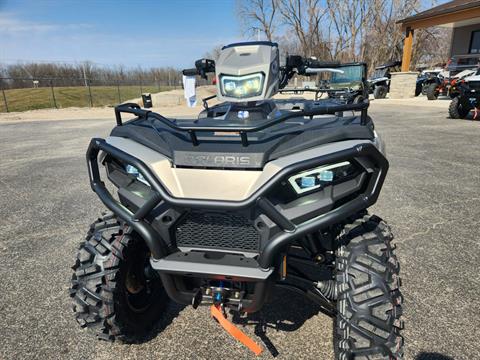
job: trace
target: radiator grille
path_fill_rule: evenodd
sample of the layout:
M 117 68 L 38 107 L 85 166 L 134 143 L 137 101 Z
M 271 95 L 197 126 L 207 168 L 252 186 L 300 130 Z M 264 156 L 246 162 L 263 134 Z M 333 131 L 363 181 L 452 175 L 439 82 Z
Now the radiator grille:
M 184 217 L 177 226 L 175 231 L 177 246 L 194 247 L 217 248 L 236 250 L 243 250 L 258 251 L 260 242 L 260 236 L 249 220 L 240 215 L 227 213 L 205 213 L 191 212 Z

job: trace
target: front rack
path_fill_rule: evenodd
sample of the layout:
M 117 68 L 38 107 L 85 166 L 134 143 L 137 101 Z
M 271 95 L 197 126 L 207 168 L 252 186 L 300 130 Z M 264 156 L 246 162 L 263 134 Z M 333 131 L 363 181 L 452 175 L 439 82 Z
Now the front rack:
M 115 113 L 117 126 L 122 126 L 123 124 L 121 113 L 127 113 L 132 114 L 145 119 L 154 119 L 171 128 L 177 131 L 188 133 L 194 147 L 199 144 L 197 136 L 197 132 L 224 132 L 239 133 L 242 144 L 245 147 L 249 145 L 248 136 L 248 132 L 257 132 L 281 123 L 289 119 L 301 116 L 312 117 L 318 115 L 333 114 L 345 111 L 361 111 L 361 125 L 366 125 L 367 119 L 367 110 L 369 106 L 369 100 L 365 99 L 364 101 L 357 104 L 325 104 L 313 102 L 315 106 L 299 111 L 293 111 L 272 119 L 262 122 L 257 125 L 246 125 L 242 126 L 234 125 L 212 126 L 198 125 L 198 120 L 192 120 L 191 124 L 185 125 L 178 125 L 177 120 L 167 118 L 158 113 L 143 109 L 137 103 L 127 103 L 119 105 L 115 107 Z

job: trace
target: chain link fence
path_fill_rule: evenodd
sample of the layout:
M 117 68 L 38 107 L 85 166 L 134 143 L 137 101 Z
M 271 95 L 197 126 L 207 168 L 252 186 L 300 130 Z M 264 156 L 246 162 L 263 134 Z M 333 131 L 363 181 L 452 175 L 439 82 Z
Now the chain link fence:
M 163 81 L 139 79 L 121 80 L 115 81 L 109 80 L 73 78 L 0 78 L 0 112 L 11 112 L 50 108 L 81 107 L 90 107 L 116 105 L 131 99 L 140 98 L 143 93 L 154 93 L 181 88 L 180 80 Z

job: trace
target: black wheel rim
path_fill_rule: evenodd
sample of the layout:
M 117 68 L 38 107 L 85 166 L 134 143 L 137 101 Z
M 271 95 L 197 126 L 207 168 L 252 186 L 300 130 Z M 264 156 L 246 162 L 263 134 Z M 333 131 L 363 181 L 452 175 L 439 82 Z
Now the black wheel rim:
M 156 292 L 161 286 L 161 282 L 159 278 L 155 276 L 154 272 L 149 263 L 150 254 L 146 249 L 141 246 L 135 246 L 127 259 L 124 285 L 127 305 L 133 312 L 140 313 L 146 311 L 150 306 L 154 300 Z

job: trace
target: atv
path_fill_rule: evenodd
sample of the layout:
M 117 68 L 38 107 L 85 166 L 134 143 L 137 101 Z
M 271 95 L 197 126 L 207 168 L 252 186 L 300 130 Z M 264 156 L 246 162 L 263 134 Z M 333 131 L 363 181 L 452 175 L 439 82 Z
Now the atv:
M 452 119 L 463 119 L 467 118 L 472 110 L 474 111 L 473 118 L 475 121 L 480 114 L 479 105 L 480 107 L 480 69 L 475 74 L 467 77 L 457 84 L 457 88 L 459 93 L 451 102 L 449 106 L 449 114 Z
M 465 78 L 474 74 L 475 74 L 476 70 L 472 69 L 468 69 L 461 72 L 451 77 L 447 72 L 442 72 L 437 75 L 437 77 L 432 77 L 426 80 L 424 85 L 426 94 L 428 100 L 435 100 L 441 95 L 447 96 L 452 99 L 456 97 L 459 93 L 458 88 L 458 83 Z
M 433 82 L 436 82 L 436 78 L 440 72 L 444 70 L 436 68 L 438 69 L 426 69 L 421 71 L 418 76 L 416 82 L 415 96 L 419 96 L 420 94 L 425 95 L 429 84 Z
M 375 99 L 381 99 L 385 98 L 388 93 L 390 89 L 391 69 L 398 69 L 401 65 L 401 61 L 393 61 L 375 68 L 375 70 L 370 79 L 367 80 L 369 87 L 369 93 L 373 93 Z
M 195 68 L 183 70 L 184 75 L 206 77 L 208 73 L 215 73 L 218 104 L 210 106 L 205 98 L 204 108 L 196 119 L 168 118 L 132 103 L 122 104 L 115 108 L 116 124 L 108 138 L 92 138 L 86 154 L 91 188 L 110 211 L 92 224 L 79 250 L 73 269 L 71 295 L 76 319 L 80 325 L 93 331 L 99 339 L 133 342 L 148 338 L 149 330 L 161 320 L 169 301 L 191 306 L 210 305 L 212 314 L 223 327 L 230 313 L 254 313 L 267 306 L 273 291 L 291 291 L 304 295 L 335 321 L 334 347 L 337 359 L 402 358 L 403 348 L 399 267 L 390 227 L 379 217 L 368 213 L 367 209 L 377 201 L 389 167 L 383 144 L 368 113 L 369 101 L 365 98 L 354 105 L 344 98 L 333 96 L 317 100 L 272 98 L 294 76 L 323 72 L 349 75 L 366 73 L 366 64 L 342 66 L 292 55 L 280 66 L 278 44 L 269 42 L 248 42 L 224 46 L 217 62 L 207 59 L 197 60 Z M 228 330 L 258 355 L 257 348 L 229 324 Z
M 444 70 L 437 75 L 437 77 L 430 77 L 426 79 L 424 84 L 425 90 L 428 100 L 436 100 L 439 95 L 448 96 L 453 99 L 458 95 L 458 92 L 456 84 L 467 76 L 473 75 L 478 67 L 480 55 L 478 54 L 471 54 L 467 55 L 458 55 L 451 58 L 446 65 Z

